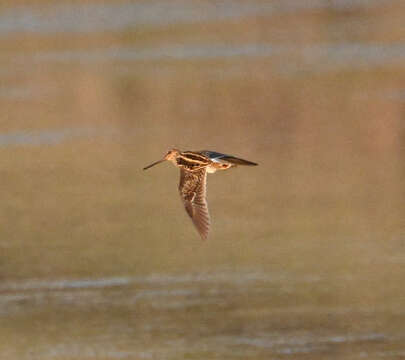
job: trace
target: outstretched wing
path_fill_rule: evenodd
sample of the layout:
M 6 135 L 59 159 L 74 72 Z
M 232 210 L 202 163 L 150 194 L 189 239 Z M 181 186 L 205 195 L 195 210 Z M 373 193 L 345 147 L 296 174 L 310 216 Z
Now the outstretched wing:
M 180 175 L 179 192 L 184 204 L 186 211 L 191 218 L 195 226 L 203 239 L 207 238 L 210 226 L 210 220 L 206 198 L 206 168 L 202 168 L 196 171 L 189 171 L 182 168 L 180 170 Z
M 237 165 L 255 166 L 258 164 L 253 162 L 233 156 L 212 151 L 206 150 L 202 150 L 201 153 L 206 156 L 210 159 L 217 162 L 225 162 Z

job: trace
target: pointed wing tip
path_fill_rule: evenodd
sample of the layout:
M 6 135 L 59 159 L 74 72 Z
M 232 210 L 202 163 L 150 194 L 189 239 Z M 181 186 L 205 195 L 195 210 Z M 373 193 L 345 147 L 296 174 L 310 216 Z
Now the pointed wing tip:
M 205 233 L 199 232 L 200 236 L 203 241 L 206 241 L 208 238 L 208 231 Z
M 257 166 L 259 164 L 248 160 L 243 159 L 239 159 L 242 161 L 241 165 L 253 166 Z
M 207 222 L 206 223 L 204 219 L 202 223 L 201 221 L 202 219 L 198 217 L 198 216 L 196 213 L 197 216 L 194 216 L 191 218 L 196 229 L 200 236 L 202 240 L 207 240 L 210 230 L 210 223 L 208 218 L 207 220 L 209 221 Z

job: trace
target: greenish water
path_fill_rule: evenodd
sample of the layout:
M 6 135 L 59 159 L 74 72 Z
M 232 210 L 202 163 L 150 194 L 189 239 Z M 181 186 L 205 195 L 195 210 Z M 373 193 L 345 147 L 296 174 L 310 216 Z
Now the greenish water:
M 55 4 L 45 1 L 1 4 L 0 20 L 0 153 L 2 194 L 0 210 L 0 359 L 20 359 L 397 359 L 405 357 L 405 253 L 405 171 L 404 82 L 404 8 L 401 1 L 322 1 L 186 2 L 66 2 Z M 143 173 L 142 167 L 161 157 L 172 145 L 185 150 L 211 149 L 259 162 L 259 167 L 234 169 L 208 176 L 208 202 L 213 223 L 208 241 L 201 241 L 182 207 L 177 191 L 178 170 L 167 163 Z
M 302 275 L 291 275 L 287 273 L 266 273 L 246 271 L 233 271 L 189 273 L 185 275 L 154 274 L 146 277 L 68 280 L 58 281 L 27 281 L 10 283 L 2 287 L 1 303 L 3 323 L 10 332 L 2 356 L 21 359 L 88 358 L 164 358 L 267 358 L 271 357 L 320 358 L 388 357 L 397 358 L 403 355 L 404 334 L 401 330 L 405 319 L 401 302 L 381 305 L 348 299 L 339 300 L 331 298 L 331 281 L 345 287 L 352 287 L 359 279 Z

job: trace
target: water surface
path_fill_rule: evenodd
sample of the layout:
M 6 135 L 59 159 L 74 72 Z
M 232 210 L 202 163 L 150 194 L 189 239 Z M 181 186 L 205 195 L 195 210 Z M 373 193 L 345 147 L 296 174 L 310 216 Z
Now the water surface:
M 2 3 L 0 18 L 0 154 L 3 202 L 0 208 L 0 359 L 40 359 L 398 359 L 405 355 L 404 231 L 405 227 L 404 96 L 404 10 L 402 1 L 204 1 L 49 2 Z M 256 168 L 240 168 L 208 176 L 208 201 L 213 222 L 209 241 L 201 242 L 178 199 L 178 171 L 168 163 L 144 172 L 141 168 L 162 156 L 172 145 L 184 149 L 209 149 L 233 154 L 260 163 Z

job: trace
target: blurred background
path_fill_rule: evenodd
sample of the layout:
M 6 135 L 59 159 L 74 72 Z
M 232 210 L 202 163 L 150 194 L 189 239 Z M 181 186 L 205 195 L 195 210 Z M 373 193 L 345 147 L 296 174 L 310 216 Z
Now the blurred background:
M 403 0 L 216 0 L 82 1 L 12 0 L 0 2 L 0 162 L 1 184 L 0 227 L 0 358 L 5 359 L 246 359 L 398 359 L 405 356 L 405 13 Z M 213 229 L 207 242 L 201 240 L 184 210 L 177 192 L 178 170 L 166 163 L 143 173 L 142 167 L 160 158 L 173 145 L 183 150 L 207 149 L 232 154 L 259 163 L 258 168 L 240 168 L 208 176 L 208 197 Z

